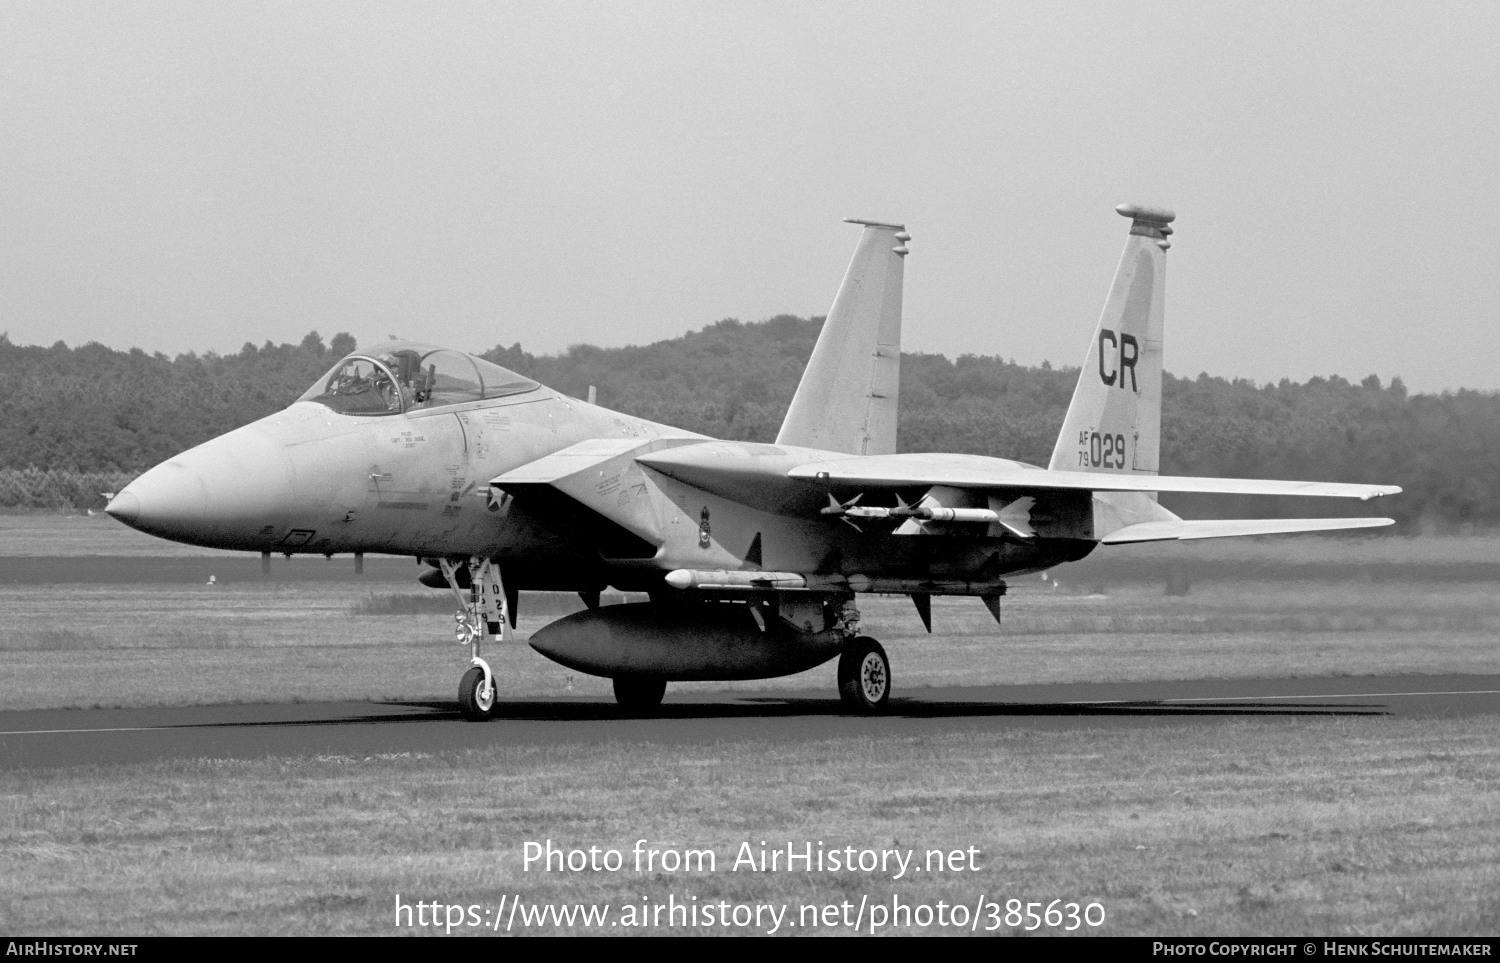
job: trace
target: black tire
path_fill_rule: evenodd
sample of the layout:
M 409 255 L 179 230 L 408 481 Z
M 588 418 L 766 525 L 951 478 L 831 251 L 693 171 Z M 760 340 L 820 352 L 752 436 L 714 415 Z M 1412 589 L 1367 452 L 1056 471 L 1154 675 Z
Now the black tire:
M 860 637 L 851 641 L 845 648 L 839 660 L 838 679 L 841 701 L 847 711 L 864 715 L 877 714 L 885 708 L 891 691 L 891 676 L 888 658 L 881 645 L 872 638 Z
M 667 679 L 648 676 L 621 676 L 613 679 L 613 687 L 616 700 L 621 708 L 631 712 L 647 712 L 660 706 L 667 688 Z
M 466 720 L 478 722 L 487 721 L 493 716 L 496 700 L 495 686 L 492 685 L 488 700 L 481 699 L 480 694 L 484 681 L 484 670 L 477 666 L 472 666 L 463 675 L 459 689 L 460 710 Z

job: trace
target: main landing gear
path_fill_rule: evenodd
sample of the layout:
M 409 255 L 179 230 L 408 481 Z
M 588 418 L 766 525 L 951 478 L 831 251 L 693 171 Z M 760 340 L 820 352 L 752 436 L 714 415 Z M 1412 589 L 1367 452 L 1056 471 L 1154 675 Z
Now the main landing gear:
M 501 578 L 499 565 L 492 560 L 475 557 L 467 560 L 468 592 L 459 586 L 464 563 L 446 559 L 439 559 L 442 574 L 458 600 L 460 608 L 455 615 L 455 635 L 458 643 L 470 649 L 470 667 L 462 677 L 459 688 L 459 702 L 462 715 L 470 721 L 485 721 L 492 717 L 496 702 L 496 682 L 490 666 L 480 654 L 482 641 L 488 636 L 496 636 L 502 643 L 508 639 L 511 627 L 511 609 Z
M 649 676 L 621 676 L 613 678 L 613 688 L 617 704 L 628 713 L 646 713 L 659 707 L 664 697 L 668 681 L 664 678 Z
M 862 636 L 852 639 L 845 647 L 838 664 L 838 681 L 841 700 L 846 711 L 866 715 L 879 713 L 885 708 L 890 694 L 891 680 L 889 661 L 882 646 L 872 638 Z

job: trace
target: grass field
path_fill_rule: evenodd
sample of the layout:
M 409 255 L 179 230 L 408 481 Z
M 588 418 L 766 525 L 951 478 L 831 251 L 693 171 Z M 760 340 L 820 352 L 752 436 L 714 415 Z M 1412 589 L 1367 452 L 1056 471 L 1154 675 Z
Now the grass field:
M 854 737 L 663 746 L 644 741 L 392 756 L 190 760 L 137 766 L 0 772 L 0 930 L 52 934 L 436 932 L 395 926 L 395 899 L 490 907 L 519 894 L 529 905 L 576 903 L 653 906 L 669 899 L 800 906 L 867 900 L 916 904 L 1070 900 L 1104 907 L 1104 934 L 1493 935 L 1500 932 L 1500 747 L 1494 718 L 1436 719 L 1259 717 L 1052 729 L 1016 716 L 996 730 L 923 735 L 891 722 Z M 890 651 L 897 692 L 933 685 L 1393 673 L 1500 673 L 1500 583 L 1485 574 L 1500 556 L 1500 540 L 1298 540 L 1241 542 L 1165 560 L 1187 572 L 1188 594 L 1165 595 L 1162 567 L 1137 558 L 1074 566 L 1016 584 L 999 631 L 973 600 L 937 600 L 930 637 L 905 599 L 862 599 L 867 627 Z M 404 580 L 204 583 L 0 584 L 0 709 L 371 698 L 451 699 L 465 655 L 451 640 L 446 602 Z M 770 874 L 727 871 L 740 842 L 868 848 L 977 848 L 981 869 L 892 879 L 874 873 Z M 564 846 L 710 848 L 722 861 L 715 873 L 525 873 L 522 844 L 550 838 Z M 492 651 L 504 698 L 609 692 L 607 683 L 554 666 L 521 644 Z M 526 595 L 521 603 L 523 633 L 577 603 Z M 3 546 L 67 544 L 84 560 L 87 540 L 54 537 L 40 520 Z M 834 689 L 831 665 L 794 678 L 732 686 Z M 674 685 L 675 697 L 725 685 Z M 553 923 L 527 931 L 592 931 Z M 104 554 L 133 554 L 124 538 Z M 912 924 L 890 932 L 943 932 Z
M 77 557 L 95 555 L 113 556 L 130 555 L 141 557 L 228 557 L 238 554 L 177 544 L 143 534 L 127 527 L 101 512 L 90 515 L 61 516 L 48 514 L 0 515 L 0 556 L 25 556 Z
M 1500 933 L 1500 754 L 1492 720 L 1297 719 L 1284 717 L 1125 729 L 1037 730 L 1020 721 L 1004 731 L 808 740 L 768 746 L 753 742 L 671 747 L 617 743 L 366 758 L 332 757 L 162 763 L 139 768 L 0 774 L 1 929 L 55 934 L 402 933 L 442 931 L 396 925 L 395 899 L 494 908 L 517 895 L 534 905 L 718 902 L 799 906 L 871 902 L 919 904 L 1062 900 L 1102 906 L 1105 924 L 1080 930 L 1117 935 L 1471 935 Z M 976 849 L 978 870 L 908 874 L 732 871 L 740 843 L 823 842 L 827 848 Z M 524 842 L 549 839 L 562 848 L 618 848 L 627 860 L 637 838 L 658 849 L 709 849 L 718 856 L 713 872 L 585 872 L 523 870 Z M 514 931 L 587 932 L 586 927 L 548 922 Z M 943 932 L 939 926 L 906 925 L 886 932 Z M 844 920 L 817 932 L 850 932 Z

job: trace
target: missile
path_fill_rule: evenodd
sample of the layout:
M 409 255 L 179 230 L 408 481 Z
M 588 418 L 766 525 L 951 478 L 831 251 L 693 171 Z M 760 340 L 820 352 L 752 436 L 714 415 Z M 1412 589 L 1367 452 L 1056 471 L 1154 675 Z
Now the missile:
M 665 580 L 668 585 L 679 590 L 695 589 L 761 591 L 770 590 L 847 591 L 847 580 L 841 575 L 806 575 L 797 573 L 753 571 L 713 571 L 678 569 L 667 574 Z
M 897 496 L 898 506 L 894 508 L 865 506 L 857 505 L 863 494 L 857 495 L 845 502 L 840 502 L 830 494 L 828 506 L 820 510 L 821 514 L 844 518 L 884 519 L 909 517 L 916 511 Z
M 1028 539 L 1036 534 L 1030 525 L 1029 514 L 1035 500 L 1030 497 L 1020 499 L 999 511 L 989 508 L 947 507 L 927 501 L 912 507 L 899 498 L 897 507 L 858 506 L 859 495 L 842 504 L 830 494 L 828 506 L 820 510 L 821 514 L 848 519 L 909 519 L 945 523 L 999 525 L 1018 537 Z M 896 534 L 905 534 L 905 530 L 899 530 Z
M 997 580 L 977 581 L 871 577 L 859 574 L 847 576 L 834 574 L 829 575 L 750 571 L 712 571 L 679 569 L 669 573 L 664 580 L 674 589 L 716 592 L 795 591 L 872 593 L 877 594 L 922 594 L 987 596 L 1005 593 L 1005 582 Z
M 912 515 L 920 519 L 941 522 L 981 523 L 985 524 L 998 523 L 1000 519 L 999 513 L 988 509 L 972 508 L 950 508 L 938 506 L 920 506 L 912 511 Z
M 849 590 L 859 593 L 884 594 L 919 594 L 987 597 L 1006 594 L 1006 583 L 999 580 L 976 581 L 891 578 L 877 578 L 861 575 L 848 576 Z

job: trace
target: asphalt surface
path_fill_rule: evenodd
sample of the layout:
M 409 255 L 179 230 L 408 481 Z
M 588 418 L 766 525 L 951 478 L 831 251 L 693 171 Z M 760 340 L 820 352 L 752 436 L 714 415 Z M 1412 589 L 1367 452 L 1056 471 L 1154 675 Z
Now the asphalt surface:
M 843 714 L 835 693 L 809 690 L 724 693 L 671 693 L 653 718 L 626 718 L 608 699 L 584 698 L 500 702 L 496 718 L 484 724 L 462 721 L 455 703 L 390 703 L 356 702 L 234 705 L 99 710 L 42 710 L 0 712 L 0 769 L 42 769 L 82 765 L 125 765 L 168 759 L 288 757 L 422 753 L 500 745 L 553 745 L 610 743 L 686 744 L 745 739 L 773 743 L 834 736 L 1142 726 L 1201 725 L 1224 719 L 1304 717 L 1452 717 L 1500 714 L 1500 675 L 1421 676 L 1258 679 L 931 688 L 899 694 L 883 717 L 865 718 Z

